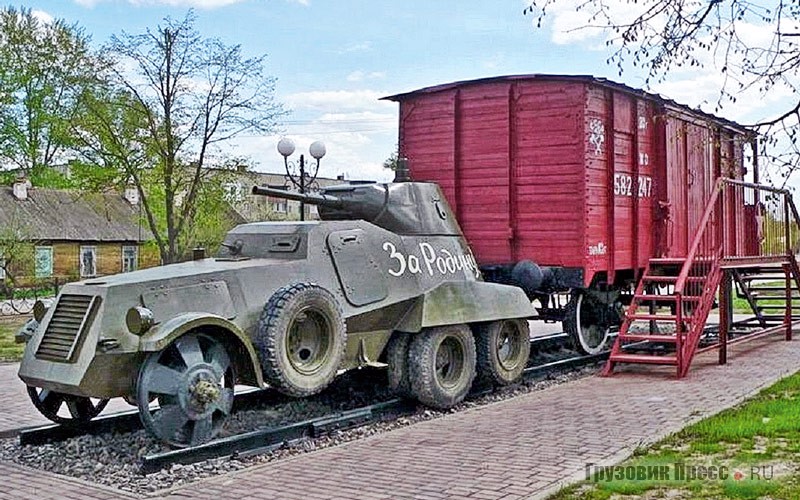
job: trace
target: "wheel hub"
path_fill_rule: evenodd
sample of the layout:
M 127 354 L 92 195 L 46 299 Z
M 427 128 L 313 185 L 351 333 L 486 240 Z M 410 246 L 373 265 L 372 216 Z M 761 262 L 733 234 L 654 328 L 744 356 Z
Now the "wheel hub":
M 220 386 L 214 382 L 202 379 L 198 381 L 190 390 L 193 401 L 200 405 L 204 406 L 218 399 L 221 392 Z
M 462 373 L 463 367 L 463 349 L 458 340 L 451 338 L 446 338 L 439 346 L 436 353 L 435 358 L 436 375 L 442 385 L 446 387 L 450 387 L 456 385 Z
M 326 360 L 332 347 L 331 330 L 323 315 L 312 309 L 307 309 L 296 316 L 292 324 L 287 340 L 287 353 L 290 364 L 298 372 L 305 375 L 312 375 L 319 370 Z
M 497 349 L 498 361 L 501 366 L 507 370 L 512 370 L 518 365 L 520 348 L 518 342 L 519 332 L 512 327 L 506 325 L 499 336 Z
M 181 405 L 189 418 L 195 420 L 200 418 L 210 411 L 220 399 L 222 394 L 222 387 L 211 369 L 206 367 L 200 367 L 191 371 L 186 378 L 185 390 L 181 392 L 180 399 Z

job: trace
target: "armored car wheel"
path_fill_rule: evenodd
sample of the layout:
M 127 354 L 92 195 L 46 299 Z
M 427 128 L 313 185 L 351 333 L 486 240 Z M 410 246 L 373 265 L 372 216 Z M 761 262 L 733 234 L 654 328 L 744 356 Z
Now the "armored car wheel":
M 592 301 L 584 292 L 575 292 L 565 308 L 565 317 L 563 323 L 564 330 L 569 334 L 574 346 L 579 352 L 590 355 L 600 353 L 606 348 L 612 326 L 602 308 L 609 307 Z
M 411 395 L 408 368 L 408 354 L 411 338 L 411 334 L 403 332 L 395 332 L 392 336 L 386 348 L 387 352 L 386 360 L 388 367 L 387 371 L 388 385 L 390 389 L 403 396 L 407 396 Z
M 425 329 L 414 337 L 409 348 L 408 365 L 410 385 L 413 396 L 422 403 L 435 408 L 447 409 L 461 402 L 470 390 L 476 371 L 476 349 L 472 333 L 467 325 L 451 325 L 447 326 Z
M 265 306 L 259 320 L 254 342 L 259 352 L 265 378 L 271 386 L 288 395 L 299 397 L 306 396 L 319 392 L 329 385 L 336 375 L 343 359 L 346 340 L 346 328 L 341 308 L 333 295 L 325 289 L 313 283 L 300 283 L 279 288 Z
M 478 326 L 476 334 L 477 364 L 478 376 L 483 380 L 505 385 L 512 383 L 519 379 L 527 363 L 530 350 L 530 332 L 528 322 L 522 319 L 507 319 L 509 320 L 496 321 Z
M 164 350 L 150 354 L 140 368 L 137 384 L 137 403 L 141 420 L 146 429 L 157 438 L 172 446 L 181 447 L 198 445 L 208 441 L 218 434 L 231 411 L 234 399 L 235 371 L 225 347 L 214 337 L 200 332 L 191 332 L 179 338 Z M 157 402 L 157 406 L 150 403 Z
M 85 424 L 102 412 L 108 403 L 108 399 L 93 399 L 86 397 L 70 395 L 36 387 L 28 386 L 27 391 L 30 398 L 37 410 L 50 420 L 61 425 L 78 426 Z

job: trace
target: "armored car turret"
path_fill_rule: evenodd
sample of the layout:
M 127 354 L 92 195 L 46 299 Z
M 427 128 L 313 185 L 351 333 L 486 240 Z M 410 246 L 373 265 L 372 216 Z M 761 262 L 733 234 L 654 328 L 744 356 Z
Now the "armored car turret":
M 215 257 L 66 284 L 50 308 L 40 306 L 19 372 L 37 408 L 54 421 L 79 424 L 94 418 L 108 398 L 121 397 L 138 406 L 144 426 L 156 437 L 174 446 L 197 445 L 216 436 L 231 411 L 235 384 L 274 388 L 295 397 L 307 396 L 325 389 L 340 371 L 370 365 L 386 365 L 390 385 L 404 395 L 436 408 L 449 408 L 464 399 L 476 375 L 500 384 L 518 379 L 528 359 L 528 318 L 535 313 L 524 292 L 516 287 L 484 282 L 454 215 L 437 184 L 413 182 L 344 184 L 309 195 L 256 186 L 253 193 L 317 204 L 321 222 L 263 222 L 241 225 L 230 231 Z

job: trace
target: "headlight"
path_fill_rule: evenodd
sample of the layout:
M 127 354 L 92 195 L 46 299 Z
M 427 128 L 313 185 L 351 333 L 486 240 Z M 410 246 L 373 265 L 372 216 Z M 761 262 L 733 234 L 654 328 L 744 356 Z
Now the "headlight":
M 41 300 L 37 300 L 33 307 L 33 316 L 35 320 L 39 323 L 41 323 L 47 311 L 49 306 Z
M 126 324 L 129 331 L 134 334 L 140 336 L 142 335 L 153 326 L 153 313 L 149 309 L 139 306 L 128 309 L 126 316 Z

